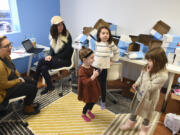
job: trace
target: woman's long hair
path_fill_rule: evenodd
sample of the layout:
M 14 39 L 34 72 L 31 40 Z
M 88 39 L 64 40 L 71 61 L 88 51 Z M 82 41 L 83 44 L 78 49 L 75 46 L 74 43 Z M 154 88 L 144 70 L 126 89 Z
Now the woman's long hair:
M 55 39 L 57 41 L 59 33 L 58 32 L 58 24 L 53 24 L 50 28 L 50 33 L 53 39 Z M 65 25 L 62 21 L 63 25 L 63 30 L 61 34 L 64 36 L 68 35 L 67 34 L 67 30 Z

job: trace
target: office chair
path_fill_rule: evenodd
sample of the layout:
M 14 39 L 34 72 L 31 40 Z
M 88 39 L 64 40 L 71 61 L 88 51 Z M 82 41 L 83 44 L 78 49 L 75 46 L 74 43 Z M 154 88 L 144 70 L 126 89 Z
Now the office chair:
M 7 108 L 11 106 L 12 111 L 4 116 L 3 115 L 1 119 L 0 117 L 0 124 L 7 122 L 13 122 L 22 124 L 25 128 L 26 126 L 27 128 L 28 124 L 29 123 L 25 122 L 24 121 L 17 112 L 16 107 L 16 103 L 19 101 L 23 100 L 25 97 L 26 96 L 23 96 L 19 97 L 10 99 L 7 105 L 0 104 L 0 111 L 6 111 L 9 109 Z M 13 115 L 14 113 L 14 115 L 16 119 L 17 120 L 5 120 L 8 118 Z
M 122 74 L 123 68 L 123 64 L 118 62 L 117 63 L 113 63 L 109 69 L 107 71 L 107 81 L 112 81 L 120 79 L 122 83 L 123 79 Z M 109 95 L 112 100 L 112 101 L 115 105 L 118 101 L 118 99 L 111 94 L 111 91 L 116 90 L 118 89 L 107 89 L 107 97 Z
M 61 75 L 62 76 L 60 71 L 65 70 L 70 71 L 74 66 L 74 60 L 75 54 L 75 50 L 74 50 L 72 55 L 71 58 L 71 65 L 67 67 L 62 67 L 57 69 L 53 69 L 49 70 L 50 77 L 51 76 L 57 74 L 60 76 L 60 80 L 59 79 L 60 84 L 60 88 L 61 92 L 59 94 L 60 97 L 63 96 L 63 90 L 62 83 L 62 79 Z M 42 83 L 43 84 L 45 84 L 45 80 L 43 76 Z

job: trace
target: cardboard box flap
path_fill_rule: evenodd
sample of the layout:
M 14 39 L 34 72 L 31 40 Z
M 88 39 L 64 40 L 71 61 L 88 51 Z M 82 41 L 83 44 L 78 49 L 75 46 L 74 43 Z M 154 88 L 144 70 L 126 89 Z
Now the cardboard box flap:
M 162 21 L 161 20 L 157 22 L 153 27 L 153 29 L 157 31 L 158 32 L 163 35 L 163 34 L 167 34 L 169 32 L 170 28 L 170 26 Z

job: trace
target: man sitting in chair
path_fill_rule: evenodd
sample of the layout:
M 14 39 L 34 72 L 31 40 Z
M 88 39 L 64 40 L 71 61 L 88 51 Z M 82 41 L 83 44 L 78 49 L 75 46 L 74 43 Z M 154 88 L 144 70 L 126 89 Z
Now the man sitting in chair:
M 12 45 L 10 41 L 8 40 L 6 36 L 0 36 L 0 104 L 6 106 L 8 105 L 9 99 L 18 97 L 22 96 L 26 96 L 24 102 L 24 106 L 23 113 L 27 115 L 29 115 L 36 114 L 40 112 L 38 103 L 33 103 L 34 98 L 36 97 L 37 89 L 35 81 L 34 81 L 30 79 L 26 79 L 22 78 L 16 69 L 13 63 L 12 62 L 10 57 Z

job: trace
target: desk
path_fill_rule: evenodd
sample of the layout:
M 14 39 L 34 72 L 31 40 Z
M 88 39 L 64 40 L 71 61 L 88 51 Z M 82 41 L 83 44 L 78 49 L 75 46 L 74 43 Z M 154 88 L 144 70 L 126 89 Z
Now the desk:
M 169 77 L 169 83 L 167 89 L 166 95 L 165 98 L 165 102 L 166 102 L 171 89 L 174 78 L 175 73 L 176 74 L 180 74 L 180 66 L 178 66 L 171 64 L 167 64 L 167 66 L 166 66 L 169 73 L 168 79 Z M 125 57 L 120 57 L 119 60 L 125 62 L 132 63 L 138 65 L 143 66 L 147 63 L 146 60 L 132 60 Z
M 22 48 L 11 52 L 11 56 L 10 54 L 12 60 L 19 59 L 26 57 L 30 56 L 29 57 L 29 59 L 27 72 L 27 76 L 29 76 L 32 62 L 32 59 L 34 55 L 38 55 L 37 54 L 31 53 L 27 53 L 24 48 Z M 36 47 L 39 48 L 44 48 L 43 52 L 45 53 L 49 51 L 50 49 L 50 48 L 43 45 L 37 44 Z

